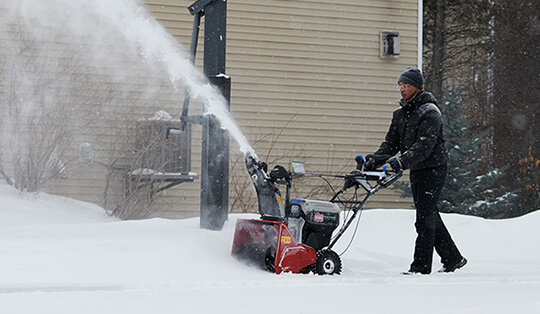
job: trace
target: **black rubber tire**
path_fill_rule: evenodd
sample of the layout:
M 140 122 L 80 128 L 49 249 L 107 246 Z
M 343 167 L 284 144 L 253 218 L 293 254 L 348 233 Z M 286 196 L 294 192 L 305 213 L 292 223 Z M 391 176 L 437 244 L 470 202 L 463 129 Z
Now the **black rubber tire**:
M 341 274 L 342 267 L 342 263 L 339 256 L 336 252 L 326 249 L 317 252 L 317 259 L 315 265 L 315 272 L 320 275 L 332 275 L 337 274 L 337 275 Z
M 275 260 L 275 252 L 274 254 L 272 248 L 268 248 L 266 251 L 265 256 L 265 265 L 267 270 L 271 272 L 275 273 L 275 264 L 274 266 Z

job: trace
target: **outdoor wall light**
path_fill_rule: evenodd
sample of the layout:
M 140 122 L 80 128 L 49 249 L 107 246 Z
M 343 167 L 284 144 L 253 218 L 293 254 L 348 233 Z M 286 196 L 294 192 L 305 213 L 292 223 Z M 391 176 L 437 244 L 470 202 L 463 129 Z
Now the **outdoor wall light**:
M 400 55 L 401 49 L 401 40 L 399 36 L 399 32 L 389 31 L 380 31 L 380 58 L 396 58 Z

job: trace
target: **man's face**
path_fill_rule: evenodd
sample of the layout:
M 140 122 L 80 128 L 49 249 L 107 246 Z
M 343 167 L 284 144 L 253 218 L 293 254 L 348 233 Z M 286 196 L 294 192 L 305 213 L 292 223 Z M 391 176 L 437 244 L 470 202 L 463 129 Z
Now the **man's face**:
M 419 90 L 419 89 L 409 84 L 401 82 L 398 83 L 400 92 L 403 99 L 408 100 L 412 98 Z

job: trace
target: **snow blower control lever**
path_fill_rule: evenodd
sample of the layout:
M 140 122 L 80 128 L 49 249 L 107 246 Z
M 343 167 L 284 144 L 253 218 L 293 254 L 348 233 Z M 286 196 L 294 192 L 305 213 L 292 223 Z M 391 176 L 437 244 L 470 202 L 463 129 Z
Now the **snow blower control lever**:
M 278 274 L 282 272 L 328 274 L 340 274 L 342 266 L 341 258 L 332 248 L 345 232 L 369 198 L 381 189 L 389 186 L 402 176 L 402 171 L 387 171 L 386 167 L 381 170 L 365 171 L 363 156 L 356 156 L 357 168 L 348 175 L 333 175 L 301 173 L 298 177 L 329 177 L 345 179 L 343 187 L 328 201 L 301 199 L 289 199 L 293 175 L 282 166 L 277 165 L 268 174 L 268 166 L 257 157 L 256 153 L 246 153 L 245 159 L 246 165 L 257 194 L 260 219 L 238 219 L 236 226 L 231 254 L 240 260 Z M 340 229 L 334 234 L 340 223 L 340 208 L 339 204 L 353 212 Z M 342 201 L 339 197 L 345 190 L 355 187 L 354 200 Z M 356 190 L 360 187 L 364 188 L 366 194 L 362 201 L 358 201 Z M 286 196 L 284 202 L 277 184 L 286 185 Z M 293 164 L 294 168 L 303 169 L 303 165 Z M 371 182 L 377 182 L 372 186 Z

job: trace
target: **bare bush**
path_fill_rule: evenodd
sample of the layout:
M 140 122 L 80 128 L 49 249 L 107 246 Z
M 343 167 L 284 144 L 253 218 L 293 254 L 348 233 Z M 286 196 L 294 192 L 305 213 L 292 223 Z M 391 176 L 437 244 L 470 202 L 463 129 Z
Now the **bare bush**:
M 77 78 L 80 73 L 72 65 L 77 59 L 52 58 L 42 53 L 44 49 L 54 50 L 54 44 L 45 47 L 22 28 L 12 30 L 17 39 L 13 41 L 14 45 L 1 52 L 5 57 L 3 66 L 4 80 L 4 107 L 5 113 L 2 117 L 2 136 L 0 172 L 6 181 L 21 191 L 30 192 L 39 192 L 47 182 L 59 176 L 66 170 L 66 165 L 77 159 L 67 157 L 66 153 L 72 142 L 72 132 L 75 124 L 82 126 L 78 118 L 78 106 L 83 104 L 74 102 L 74 92 L 82 87 L 80 82 Z
M 258 154 L 260 159 L 271 167 L 280 164 L 288 165 L 294 160 L 298 160 L 302 161 L 309 160 L 312 156 L 307 155 L 307 143 L 286 144 L 279 141 L 281 137 L 288 126 L 294 119 L 297 115 L 293 115 L 282 127 L 272 127 L 270 131 L 259 128 L 254 128 L 247 134 L 250 134 L 250 141 Z M 258 209 L 257 197 L 245 164 L 245 155 L 239 154 L 231 161 L 230 182 L 230 212 L 255 213 Z M 329 184 L 336 184 L 335 180 L 331 180 L 327 182 L 319 178 L 305 178 L 298 180 L 299 184 L 293 184 L 292 195 L 301 195 L 302 198 L 309 198 L 314 197 L 318 199 L 325 199 L 332 195 L 332 191 Z M 326 168 L 329 173 L 336 171 L 336 167 L 333 162 L 336 159 L 332 156 L 335 152 L 330 151 L 326 154 L 328 163 Z M 337 172 L 342 172 L 349 168 L 347 164 L 346 166 L 338 169 Z

